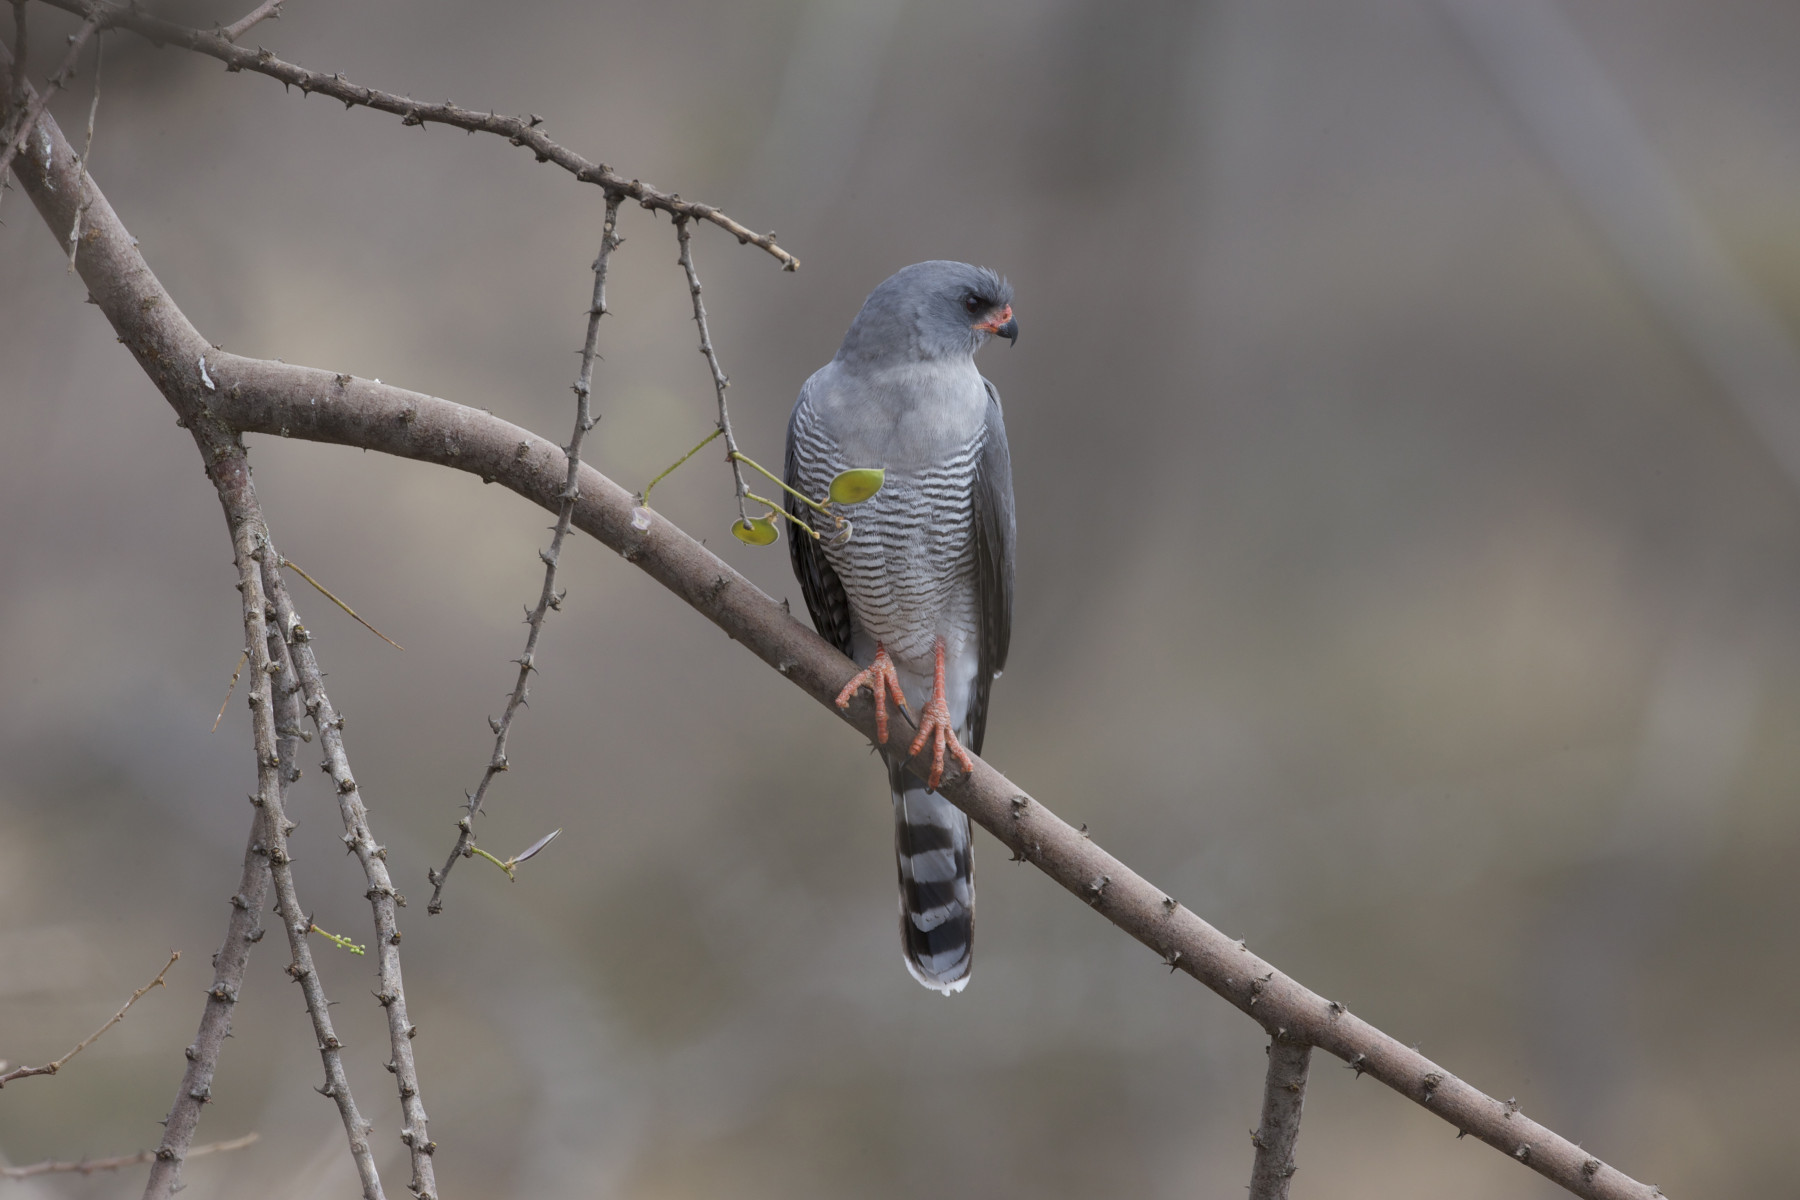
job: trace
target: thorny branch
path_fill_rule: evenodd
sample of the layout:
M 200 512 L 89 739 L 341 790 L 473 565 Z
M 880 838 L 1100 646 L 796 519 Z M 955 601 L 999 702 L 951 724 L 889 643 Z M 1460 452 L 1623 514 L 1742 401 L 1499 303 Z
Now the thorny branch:
M 712 343 L 702 296 L 702 287 L 692 258 L 691 235 L 686 217 L 677 217 L 675 225 L 680 251 L 678 260 L 683 269 L 691 296 L 694 318 L 699 334 L 699 349 L 707 362 L 715 390 L 718 414 L 717 427 L 726 442 L 727 458 L 733 472 L 735 496 L 741 522 L 748 528 L 749 520 L 745 502 L 748 494 L 741 463 L 739 449 L 731 426 L 725 394 L 729 381 L 722 369 Z
M 786 270 L 797 270 L 800 261 L 777 244 L 775 233 L 757 234 L 712 205 L 688 201 L 639 180 L 623 177 L 606 164 L 593 162 L 547 137 L 541 116 L 520 118 L 467 109 L 447 101 L 438 105 L 351 83 L 338 73 L 315 72 L 275 57 L 270 51 L 240 48 L 221 35 L 175 24 L 131 9 L 86 4 L 79 0 L 42 0 L 54 7 L 133 32 L 159 45 L 172 44 L 218 59 L 233 71 L 250 71 L 274 78 L 307 94 L 316 93 L 332 97 L 349 107 L 362 106 L 401 116 L 406 125 L 443 124 L 468 131 L 494 134 L 533 151 L 538 162 L 553 162 L 583 182 L 599 185 L 607 194 L 623 194 L 647 209 L 710 222 L 736 237 L 741 244 L 755 245 L 781 262 Z
M 1255 1153 L 1248 1200 L 1287 1200 L 1291 1178 L 1296 1172 L 1295 1147 L 1298 1140 L 1312 1045 L 1288 1037 L 1283 1029 L 1272 1031 L 1259 1128 L 1252 1132 Z
M 66 1161 L 47 1161 L 21 1166 L 0 1166 L 0 1178 L 25 1179 L 45 1174 L 76 1173 L 84 1176 L 100 1172 L 111 1171 L 157 1161 L 159 1151 L 141 1151 L 134 1154 L 107 1158 Z M 190 1159 L 241 1149 L 259 1140 L 260 1134 L 254 1132 L 239 1138 L 194 1147 L 186 1152 L 186 1157 Z
M 409 1189 L 420 1200 L 437 1200 L 432 1156 L 438 1146 L 430 1138 L 412 1043 L 417 1030 L 410 1020 L 400 961 L 401 933 L 396 912 L 405 900 L 393 886 L 386 867 L 387 849 L 375 842 L 369 826 L 367 810 L 349 763 L 342 736 L 343 720 L 323 688 L 323 675 L 312 647 L 310 633 L 300 621 L 279 569 L 280 559 L 265 542 L 261 577 L 273 608 L 277 632 L 271 645 L 282 658 L 285 678 L 298 677 L 296 685 L 326 754 L 322 765 L 332 779 L 345 832 L 342 840 L 363 867 L 375 928 L 374 948 L 379 988 L 375 997 L 385 1010 L 390 1046 L 389 1070 L 395 1077 L 404 1120 L 400 1138 L 409 1150 L 412 1173 Z
M 187 1064 L 174 1102 L 164 1121 L 164 1130 L 145 1189 L 146 1200 L 166 1200 L 179 1186 L 182 1161 L 198 1152 L 189 1148 L 204 1104 L 210 1098 L 212 1082 L 224 1041 L 230 1034 L 233 1014 L 251 949 L 265 936 L 259 920 L 267 899 L 270 877 L 261 835 L 260 812 L 253 820 L 245 851 L 240 883 L 230 899 L 232 908 L 223 944 L 212 960 L 215 972 L 196 1036 L 185 1052 Z
M 283 773 L 291 780 L 298 768 L 279 754 L 278 701 L 290 723 L 294 718 L 292 699 L 297 686 L 278 649 L 282 644 L 280 629 L 269 624 L 273 611 L 262 584 L 265 563 L 273 558 L 241 441 L 212 418 L 202 415 L 189 422 L 196 441 L 211 460 L 208 468 L 231 525 L 250 661 L 249 696 L 257 764 L 258 789 L 251 802 L 261 811 L 261 840 L 276 895 L 275 912 L 280 916 L 293 958 L 286 972 L 302 987 L 327 1079 L 319 1091 L 338 1106 L 366 1200 L 385 1200 L 368 1135 L 373 1126 L 361 1115 L 350 1089 L 324 989 L 314 962 L 308 937 L 313 923 L 297 894 L 286 837 L 296 827 L 287 819 L 279 779 Z
M 38 123 L 54 93 L 62 88 L 72 74 L 85 43 L 101 25 L 104 14 L 98 10 L 88 14 L 69 41 L 69 49 L 57 70 L 50 76 L 42 93 L 31 96 L 25 73 L 24 57 L 26 50 L 26 6 L 23 0 L 15 0 L 15 56 L 19 62 L 13 83 L 11 108 L 16 113 L 23 111 L 0 154 L 0 177 L 4 175 L 16 155 Z M 46 139 L 46 156 L 49 143 Z
M 433 915 L 442 912 L 442 893 L 449 874 L 459 857 L 470 857 L 474 841 L 473 824 L 495 775 L 508 769 L 507 741 L 516 712 L 527 702 L 529 676 L 535 669 L 537 646 L 548 610 L 560 607 L 564 594 L 556 592 L 556 579 L 562 547 L 571 524 L 579 490 L 580 451 L 587 432 L 598 422 L 591 414 L 590 398 L 600 321 L 606 313 L 606 285 L 612 252 L 621 242 L 616 233 L 620 195 L 608 193 L 600 250 L 591 268 L 594 281 L 578 377 L 572 389 L 577 397 L 574 429 L 565 452 L 568 466 L 550 547 L 541 553 L 546 570 L 537 604 L 527 615 L 528 635 L 515 684 L 501 718 L 489 718 L 495 741 L 489 762 L 475 791 L 469 796 L 465 815 L 458 821 L 459 836 L 442 869 L 428 872 L 434 890 L 427 911 Z
M 120 1009 L 97 1030 L 61 1057 L 45 1065 L 37 1067 L 21 1067 L 0 1076 L 0 1087 L 17 1079 L 41 1075 L 55 1075 L 62 1067 L 123 1019 L 128 1011 L 145 993 L 158 986 L 165 986 L 164 981 L 167 972 L 180 957 L 180 953 L 175 950 L 159 973 L 151 982 L 136 990 Z
M 92 145 L 100 97 L 105 39 L 101 37 L 96 43 L 92 97 L 88 114 L 83 148 L 80 160 L 83 181 L 90 165 Z M 67 238 L 69 257 L 67 273 L 73 274 L 75 269 L 75 256 L 85 209 L 78 207 Z
M 200 412 L 222 428 L 343 444 L 449 466 L 504 485 L 545 509 L 556 509 L 565 486 L 568 459 L 554 444 L 487 413 L 416 392 L 312 368 L 215 352 L 170 298 L 91 179 L 79 195 L 72 153 L 52 120 L 44 121 L 55 148 L 47 164 L 28 156 L 14 170 L 53 232 L 65 228 L 75 202 L 88 203 L 92 238 L 81 245 L 77 270 L 116 333 L 184 420 Z M 946 780 L 941 792 L 1015 852 L 1127 933 L 1270 1030 L 1321 1048 L 1563 1187 L 1590 1200 L 1654 1200 L 1661 1191 L 1632 1179 L 1508 1104 L 1479 1091 L 1404 1044 L 1290 978 L 1182 906 L 977 757 L 974 770 Z M 856 669 L 854 664 L 700 543 L 652 512 L 642 528 L 633 521 L 634 497 L 594 469 L 583 466 L 574 524 L 635 564 L 835 714 L 835 697 Z M 838 715 L 866 738 L 874 735 L 872 706 L 865 701 Z M 208 357 L 211 376 L 202 376 L 196 360 Z M 912 766 L 922 775 L 929 767 L 923 755 Z

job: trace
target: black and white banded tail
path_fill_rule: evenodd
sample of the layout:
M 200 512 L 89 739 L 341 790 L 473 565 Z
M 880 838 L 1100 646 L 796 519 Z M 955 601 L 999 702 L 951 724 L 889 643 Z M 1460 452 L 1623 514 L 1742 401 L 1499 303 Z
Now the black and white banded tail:
M 947 995 L 963 990 L 971 975 L 975 896 L 970 822 L 967 815 L 943 798 L 925 790 L 919 782 L 897 766 L 890 769 L 895 815 L 895 845 L 899 887 L 900 929 L 906 966 L 914 978 L 926 987 Z

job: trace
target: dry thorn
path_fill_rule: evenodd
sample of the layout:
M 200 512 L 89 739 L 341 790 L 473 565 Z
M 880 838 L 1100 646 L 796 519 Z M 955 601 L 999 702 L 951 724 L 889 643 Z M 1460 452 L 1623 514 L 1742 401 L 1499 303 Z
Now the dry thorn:
M 242 668 L 248 657 L 248 650 L 241 652 L 234 669 L 228 688 L 227 695 L 222 703 L 210 732 L 216 731 L 221 721 L 241 674 Z
M 291 568 L 313 587 L 355 620 L 384 641 L 402 651 L 405 649 L 374 627 L 337 596 L 302 569 L 299 565 L 284 557 L 280 561 L 280 565 Z
M 167 972 L 181 956 L 179 951 L 172 951 L 167 963 L 153 980 L 135 991 L 120 1009 L 103 1025 L 59 1059 L 40 1067 L 21 1067 L 0 1076 L 0 1088 L 9 1082 L 22 1078 L 40 1075 L 55 1075 L 61 1068 L 114 1026 L 123 1020 L 129 1009 L 145 994 L 155 987 L 165 986 L 164 979 Z

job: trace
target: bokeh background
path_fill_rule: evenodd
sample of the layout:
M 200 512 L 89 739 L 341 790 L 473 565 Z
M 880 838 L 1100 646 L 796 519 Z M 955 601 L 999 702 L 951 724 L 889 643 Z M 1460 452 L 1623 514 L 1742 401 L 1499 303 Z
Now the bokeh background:
M 1800 847 L 1800 473 L 1784 414 L 1800 410 L 1800 7 L 1777 0 L 956 3 L 949 0 L 668 0 L 628 3 L 301 0 L 248 38 L 312 67 L 410 94 L 545 116 L 555 138 L 783 235 L 799 274 L 704 228 L 696 247 L 745 449 L 775 461 L 792 396 L 881 277 L 922 257 L 966 257 L 1010 274 L 1024 336 L 981 358 L 1006 399 L 1021 515 L 1015 645 L 989 730 L 991 760 L 1213 923 L 1440 1062 L 1677 1197 L 1764 1197 L 1791 1192 L 1800 955 L 1792 861 Z M 446 1197 L 1237 1197 L 1247 1179 L 1264 1052 L 1256 1027 L 980 836 L 981 934 L 973 987 L 947 1002 L 908 980 L 896 949 L 889 807 L 879 768 L 831 717 L 612 554 L 583 539 L 481 841 L 502 854 L 567 830 L 518 880 L 463 863 L 439 918 L 421 903 L 480 768 L 539 580 L 546 514 L 466 476 L 362 452 L 255 438 L 251 453 L 279 546 L 407 647 L 398 653 L 302 591 L 375 822 L 404 891 L 408 992 Z M 253 770 L 241 693 L 209 734 L 241 641 L 227 537 L 189 439 L 91 306 L 27 201 L 11 192 L 0 206 L 0 1057 L 31 1063 L 59 1055 L 181 948 L 171 982 L 58 1078 L 23 1081 L 0 1095 L 0 1150 L 13 1163 L 154 1146 L 198 1014 L 246 835 Z M 109 38 L 92 171 L 190 318 L 226 348 L 398 381 L 564 437 L 602 198 L 496 139 L 410 127 L 121 35 Z M 190 1196 L 350 1196 L 356 1188 L 283 948 L 258 950 L 200 1140 L 261 1131 L 259 1145 L 189 1166 Z M 637 488 L 705 433 L 712 404 L 666 222 L 627 210 L 598 385 L 598 465 Z M 1296 1197 L 1544 1197 L 1547 1184 L 1325 1057 L 1310 1092 Z M 406 1179 L 370 964 L 318 949 L 392 1192 Z M 363 937 L 369 918 L 321 774 L 297 791 L 299 885 L 322 926 Z M 798 609 L 784 554 L 731 541 L 726 471 L 708 456 L 660 486 L 656 504 Z M 23 1198 L 135 1194 L 131 1178 L 0 1185 Z M 73 21 L 34 7 L 39 78 Z M 199 25 L 239 15 L 223 4 L 158 5 Z M 80 128 L 88 70 L 54 110 Z

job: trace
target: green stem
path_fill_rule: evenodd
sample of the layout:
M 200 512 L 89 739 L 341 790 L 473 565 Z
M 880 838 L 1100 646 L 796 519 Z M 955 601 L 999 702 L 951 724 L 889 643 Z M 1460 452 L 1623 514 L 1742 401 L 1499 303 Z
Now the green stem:
M 477 846 L 471 844 L 468 848 L 470 853 L 481 856 L 491 862 L 507 874 L 508 878 L 516 882 L 516 877 L 512 864 L 503 861 Z
M 713 432 L 691 449 L 678 460 L 655 477 L 640 495 L 642 504 L 647 508 L 650 492 L 655 486 L 723 433 L 723 428 L 716 428 Z
M 782 480 L 741 452 L 734 452 L 732 457 L 757 471 L 775 483 L 785 491 L 800 500 L 814 510 L 822 515 L 835 518 L 834 514 L 820 503 L 808 497 L 788 485 Z M 765 500 L 760 502 L 769 503 Z
M 779 515 L 785 517 L 794 525 L 817 541 L 821 536 L 805 522 L 785 510 L 785 508 L 766 498 L 746 491 L 746 498 L 766 505 L 770 510 L 770 516 Z
M 357 955 L 365 955 L 366 947 L 352 942 L 349 938 L 333 934 L 312 923 L 310 931 L 319 934 L 339 947 Z

